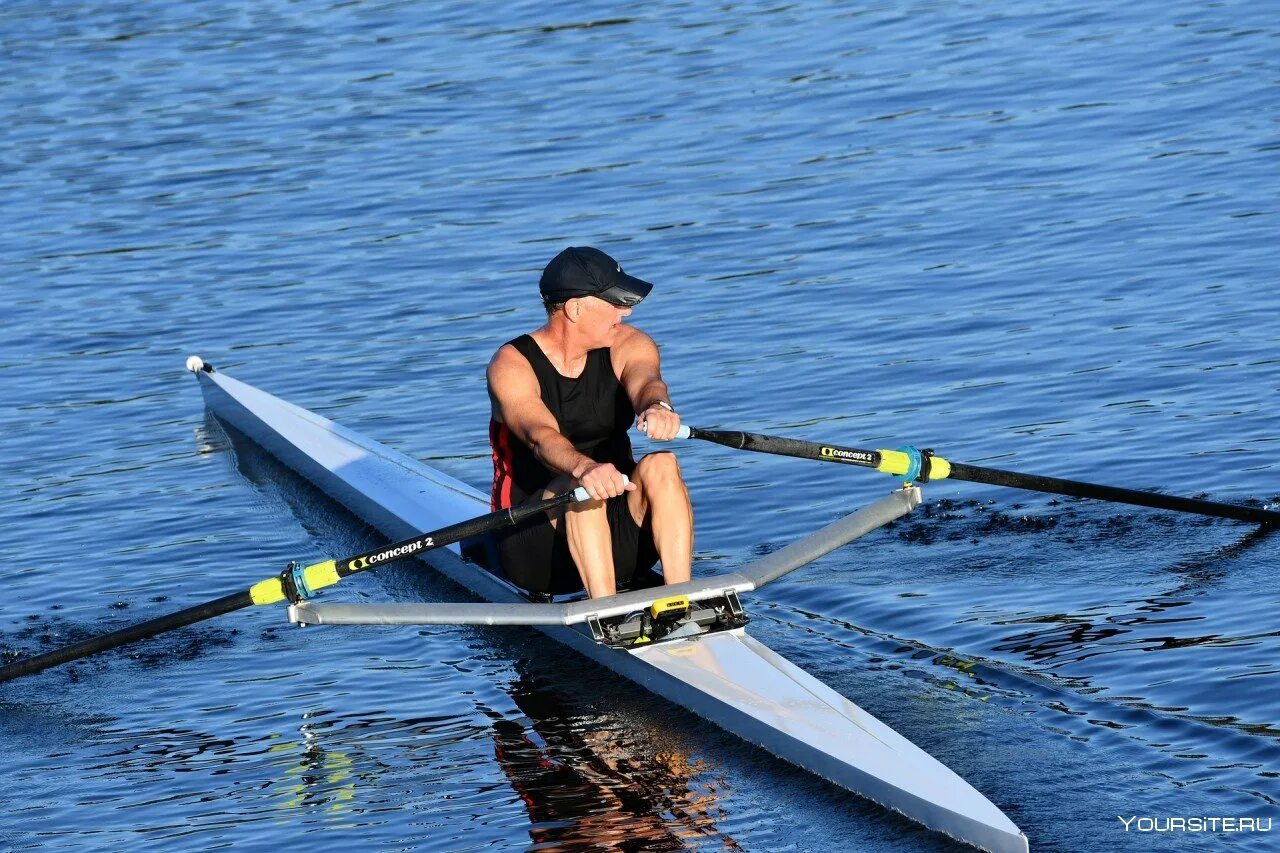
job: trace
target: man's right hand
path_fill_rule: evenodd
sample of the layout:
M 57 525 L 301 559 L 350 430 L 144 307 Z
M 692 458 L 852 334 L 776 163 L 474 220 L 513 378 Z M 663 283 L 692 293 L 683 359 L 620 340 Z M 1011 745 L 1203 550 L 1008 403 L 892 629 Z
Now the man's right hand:
M 634 491 L 636 486 L 625 479 L 612 463 L 590 462 L 574 474 L 581 486 L 586 489 L 593 499 L 604 500 L 622 495 L 625 491 Z

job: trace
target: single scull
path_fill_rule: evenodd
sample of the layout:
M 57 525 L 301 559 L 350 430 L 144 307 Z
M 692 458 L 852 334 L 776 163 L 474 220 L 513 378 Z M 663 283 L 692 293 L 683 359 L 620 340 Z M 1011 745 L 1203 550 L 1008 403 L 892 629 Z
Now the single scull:
M 605 667 L 790 762 L 960 841 L 997 853 L 1024 853 L 1028 840 L 999 809 L 955 773 L 865 711 L 748 635 L 739 597 L 912 510 L 920 501 L 919 489 L 910 486 L 734 572 L 671 586 L 625 592 L 606 598 L 535 603 L 502 578 L 461 557 L 460 545 L 434 551 L 422 559 L 484 601 L 480 604 L 352 604 L 299 601 L 289 608 L 290 620 L 302 624 L 485 624 L 532 625 Z M 390 538 L 399 539 L 471 518 L 488 510 L 488 498 L 474 488 L 331 421 L 221 373 L 194 357 L 187 363 L 197 375 L 209 410 Z

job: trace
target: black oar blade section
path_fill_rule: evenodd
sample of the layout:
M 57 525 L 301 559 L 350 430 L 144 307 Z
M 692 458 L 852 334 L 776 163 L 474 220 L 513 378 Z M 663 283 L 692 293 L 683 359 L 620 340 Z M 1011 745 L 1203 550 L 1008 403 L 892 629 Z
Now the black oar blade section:
M 1264 509 L 1090 483 L 1016 472 L 952 462 L 950 478 L 1048 493 L 1107 501 L 1237 520 L 1269 526 L 1280 525 L 1280 512 Z
M 250 606 L 254 603 L 246 590 L 106 634 L 84 640 L 47 653 L 21 660 L 0 669 L 0 682 L 39 672 L 52 667 L 135 642 Z

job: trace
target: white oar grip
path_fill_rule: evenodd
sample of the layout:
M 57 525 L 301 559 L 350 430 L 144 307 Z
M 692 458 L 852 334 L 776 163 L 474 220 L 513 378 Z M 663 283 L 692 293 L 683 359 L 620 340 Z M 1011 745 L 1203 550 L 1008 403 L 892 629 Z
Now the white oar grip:
M 580 502 L 590 500 L 592 499 L 588 491 L 583 487 L 579 486 L 573 490 L 573 498 L 575 502 Z M 630 480 L 626 475 L 622 475 L 624 486 L 629 484 Z
M 691 436 L 690 426 L 682 424 L 678 429 L 674 437 L 676 439 L 689 439 Z M 647 436 L 647 424 L 638 428 L 639 431 Z

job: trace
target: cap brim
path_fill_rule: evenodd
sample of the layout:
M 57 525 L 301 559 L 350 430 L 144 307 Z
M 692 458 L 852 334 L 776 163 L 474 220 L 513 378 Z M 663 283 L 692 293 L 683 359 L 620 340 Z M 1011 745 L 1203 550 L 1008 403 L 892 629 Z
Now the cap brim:
M 620 307 L 628 307 L 636 305 L 646 297 L 654 285 L 624 273 L 619 276 L 613 285 L 595 295 L 604 300 Z

